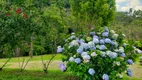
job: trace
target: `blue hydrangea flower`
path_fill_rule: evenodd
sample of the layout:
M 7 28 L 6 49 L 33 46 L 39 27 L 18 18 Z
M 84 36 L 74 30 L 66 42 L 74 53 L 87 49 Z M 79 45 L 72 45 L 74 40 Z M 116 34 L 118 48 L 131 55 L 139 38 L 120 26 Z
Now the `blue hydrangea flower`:
M 106 52 L 101 52 L 102 57 L 106 57 Z
M 81 54 L 83 52 L 83 48 L 79 47 L 77 50 L 77 53 Z
M 111 41 L 110 45 L 111 43 L 111 45 L 115 45 L 115 42 Z
M 136 51 L 140 54 L 142 54 L 142 50 L 139 49 Z
M 90 41 L 89 43 L 88 41 L 88 45 L 91 50 L 92 47 L 93 49 L 95 45 L 93 41 Z
M 95 35 L 95 32 L 90 32 L 90 35 L 93 36 Z
M 100 45 L 99 49 L 101 50 L 105 50 L 106 48 L 106 46 L 104 45 Z
M 60 46 L 58 46 L 57 49 L 57 53 L 61 53 L 63 50 L 64 49 Z
M 92 58 L 88 55 L 84 55 L 83 58 L 83 59 L 90 60 Z
M 99 42 L 99 39 L 97 38 L 93 38 L 93 42 L 96 44 L 100 43 Z
M 128 58 L 127 63 L 131 65 L 133 64 L 133 61 L 130 59 L 129 60 Z
M 100 41 L 100 44 L 105 44 L 105 42 L 102 38 Z
M 107 38 L 105 39 L 105 43 L 107 43 L 111 44 L 111 39 Z
M 117 57 L 117 53 L 115 52 L 111 52 L 107 55 L 111 58 L 116 58 Z
M 96 49 L 95 45 L 94 47 L 91 47 L 90 50 L 96 50 Z
M 81 63 L 81 59 L 80 58 L 76 58 L 75 61 L 77 64 Z
M 79 44 L 80 42 L 80 44 L 85 42 L 85 40 L 84 39 L 80 39 Z
M 108 37 L 109 36 L 109 32 L 103 32 L 102 35 L 104 37 Z
M 71 39 L 75 39 L 77 37 L 73 35 L 69 38 Z
M 127 69 L 127 75 L 131 77 L 132 75 L 132 70 L 131 69 Z
M 120 56 L 122 57 L 126 57 L 125 53 L 121 53 Z
M 102 79 L 105 80 L 109 80 L 109 76 L 107 74 L 103 74 Z
M 59 66 L 61 70 L 61 71 L 65 71 L 66 69 L 66 65 L 65 67 L 64 63 L 61 63 Z
M 98 39 L 100 38 L 96 35 L 95 35 L 92 37 Z
M 92 68 L 91 67 L 88 71 L 89 74 L 93 76 L 95 74 L 95 70 Z
M 84 49 L 88 49 L 89 47 L 87 43 L 81 43 L 81 45 Z

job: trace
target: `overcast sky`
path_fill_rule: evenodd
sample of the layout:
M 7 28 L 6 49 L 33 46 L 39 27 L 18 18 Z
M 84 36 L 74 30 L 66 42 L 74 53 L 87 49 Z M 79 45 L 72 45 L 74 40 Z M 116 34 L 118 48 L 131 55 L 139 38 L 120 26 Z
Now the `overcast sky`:
M 130 8 L 132 8 L 136 10 L 140 10 L 138 9 L 142 10 L 142 0 L 116 0 L 116 3 L 117 11 L 129 11 Z

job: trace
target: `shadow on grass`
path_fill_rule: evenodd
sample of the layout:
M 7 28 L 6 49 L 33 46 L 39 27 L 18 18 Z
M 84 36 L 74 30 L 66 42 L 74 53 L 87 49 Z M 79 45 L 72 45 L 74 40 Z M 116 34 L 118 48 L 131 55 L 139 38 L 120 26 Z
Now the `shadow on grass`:
M 26 70 L 22 72 L 20 72 L 20 69 L 2 69 L 4 70 L 0 71 L 0 80 L 78 80 L 76 76 L 75 78 L 71 73 L 63 72 L 62 72 L 58 70 L 49 70 L 49 72 L 47 74 L 42 71 L 38 70 L 34 71 L 35 70 Z

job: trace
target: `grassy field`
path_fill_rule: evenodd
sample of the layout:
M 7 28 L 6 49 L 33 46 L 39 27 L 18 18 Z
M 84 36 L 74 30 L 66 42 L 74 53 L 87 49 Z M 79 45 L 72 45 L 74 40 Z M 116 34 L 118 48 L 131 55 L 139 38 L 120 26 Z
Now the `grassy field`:
M 64 56 L 60 54 L 57 54 L 54 58 L 53 60 L 62 60 L 62 56 L 63 58 Z M 48 55 L 43 55 L 43 59 L 45 60 L 49 60 L 52 56 L 52 54 L 46 54 Z M 41 60 L 41 56 L 35 56 L 29 61 L 37 61 Z M 16 58 L 13 58 L 9 61 L 12 62 L 18 62 L 18 57 L 14 57 Z M 1 57 L 0 62 L 4 62 L 8 59 L 6 58 L 2 58 Z M 29 59 L 31 57 L 20 57 L 20 59 L 26 58 L 24 59 Z
M 19 72 L 19 70 L 17 69 L 5 69 L 1 71 L 0 72 L 0 80 L 73 80 L 76 78 L 74 77 L 69 73 L 65 73 L 58 70 L 48 70 L 50 71 L 46 74 L 42 71 L 38 70 L 34 71 L 35 70 L 30 71 L 32 70 L 27 70 L 23 72 Z
M 29 63 L 26 68 L 23 72 L 20 72 L 20 70 L 18 64 L 18 58 L 12 58 L 12 60 L 6 65 L 2 71 L 0 71 L 0 80 L 78 80 L 77 77 L 73 76 L 71 73 L 67 72 L 61 72 L 59 69 L 59 64 L 61 63 L 61 59 L 63 56 L 59 54 L 58 54 L 51 63 L 49 67 L 49 71 L 48 74 L 45 74 L 43 71 L 43 66 L 41 61 L 41 57 L 39 56 L 34 56 L 32 60 Z M 142 80 L 142 66 L 140 66 L 139 59 L 139 57 L 142 56 L 142 55 L 140 55 L 139 56 L 137 59 L 137 61 L 134 65 L 130 65 L 131 70 L 132 68 L 133 73 L 133 77 L 129 77 L 125 74 L 122 76 L 124 76 L 123 80 Z M 45 55 L 43 56 L 44 60 L 49 60 L 51 57 L 51 55 Z M 8 60 L 6 59 L 0 59 L 0 66 L 4 63 L 2 62 Z M 25 58 L 28 59 L 28 57 L 21 57 L 21 59 Z

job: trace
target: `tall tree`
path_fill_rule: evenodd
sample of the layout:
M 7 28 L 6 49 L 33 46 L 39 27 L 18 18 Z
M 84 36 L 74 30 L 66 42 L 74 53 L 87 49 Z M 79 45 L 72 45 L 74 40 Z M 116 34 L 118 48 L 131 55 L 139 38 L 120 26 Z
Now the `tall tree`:
M 104 26 L 108 25 L 109 22 L 113 20 L 114 16 L 115 8 L 115 0 L 70 0 L 70 2 L 72 13 L 79 21 L 80 22 L 82 23 L 83 21 L 84 24 L 80 26 L 86 25 L 83 27 L 87 27 L 86 26 L 90 29 L 91 29 L 91 27 L 95 25 L 96 26 Z

